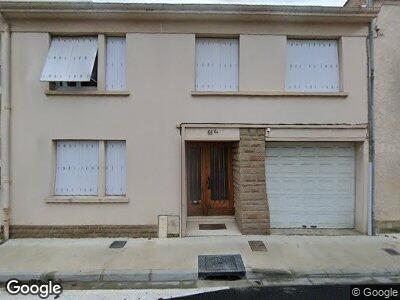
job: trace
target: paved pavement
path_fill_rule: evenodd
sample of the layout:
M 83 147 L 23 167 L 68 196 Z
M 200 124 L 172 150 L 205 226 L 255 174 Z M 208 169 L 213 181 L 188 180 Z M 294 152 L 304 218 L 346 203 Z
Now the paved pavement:
M 384 281 L 389 277 L 400 277 L 400 256 L 393 256 L 384 251 L 383 248 L 391 248 L 400 252 L 400 235 L 362 236 L 239 236 L 195 237 L 178 239 L 127 239 L 127 244 L 122 249 L 109 249 L 110 243 L 117 239 L 26 239 L 10 240 L 0 246 L 0 281 L 5 281 L 10 278 L 18 278 L 28 280 L 42 277 L 60 279 L 64 281 L 97 282 L 152 282 L 197 281 L 197 256 L 203 254 L 241 254 L 247 271 L 247 279 L 254 280 L 272 281 L 277 278 L 287 280 L 317 284 L 318 280 L 333 281 L 362 278 Z M 262 240 L 267 247 L 267 252 L 252 252 L 248 244 L 249 240 Z

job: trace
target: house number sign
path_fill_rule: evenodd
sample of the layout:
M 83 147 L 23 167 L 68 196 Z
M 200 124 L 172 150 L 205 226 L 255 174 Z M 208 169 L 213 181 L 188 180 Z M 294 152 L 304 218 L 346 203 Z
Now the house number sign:
M 207 135 L 211 135 L 218 134 L 219 133 L 217 129 L 208 129 L 207 133 L 209 134 Z
M 190 141 L 208 141 L 206 140 L 215 141 L 236 141 L 240 140 L 239 132 L 239 128 L 220 128 L 214 127 L 216 128 L 203 127 L 205 128 L 187 128 L 185 134 L 185 140 Z

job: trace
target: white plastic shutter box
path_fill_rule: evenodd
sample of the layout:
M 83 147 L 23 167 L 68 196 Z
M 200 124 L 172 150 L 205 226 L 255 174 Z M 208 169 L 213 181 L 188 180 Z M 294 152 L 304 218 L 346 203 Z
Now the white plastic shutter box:
M 80 195 L 78 196 L 94 195 L 98 195 L 99 152 L 99 141 L 57 141 L 57 164 L 56 169 L 55 192 L 56 195 Z
M 106 195 L 126 195 L 126 141 L 107 141 L 106 146 Z
M 285 90 L 290 91 L 319 92 L 336 92 L 340 91 L 338 41 L 336 40 L 295 40 L 289 39 L 287 42 L 287 54 L 286 71 Z
M 126 37 L 108 37 L 106 51 L 107 51 L 106 58 L 106 90 L 126 90 Z
M 316 228 L 354 228 L 355 216 L 355 155 L 354 144 L 350 143 L 328 142 L 269 142 L 266 146 L 266 178 L 271 228 L 298 228 L 316 226 Z
M 198 38 L 196 41 L 196 91 L 238 91 L 238 39 L 209 38 Z
M 52 82 L 56 81 L 71 82 L 86 82 L 90 81 L 92 72 L 94 65 L 98 47 L 97 41 L 97 37 L 53 37 L 51 43 L 51 44 L 41 77 L 41 81 L 47 81 Z

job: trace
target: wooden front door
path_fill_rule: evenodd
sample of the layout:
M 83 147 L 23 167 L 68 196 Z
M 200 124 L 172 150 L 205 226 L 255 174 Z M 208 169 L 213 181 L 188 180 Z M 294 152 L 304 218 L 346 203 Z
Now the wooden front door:
M 199 142 L 188 142 L 186 146 L 187 191 L 188 211 L 188 216 L 226 215 L 230 215 L 234 214 L 233 196 L 232 163 L 231 154 L 231 143 Z

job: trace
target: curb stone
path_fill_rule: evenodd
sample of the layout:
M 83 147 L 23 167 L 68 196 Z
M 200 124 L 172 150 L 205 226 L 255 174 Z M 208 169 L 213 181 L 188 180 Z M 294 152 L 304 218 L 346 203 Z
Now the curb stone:
M 258 269 L 255 268 L 251 269 L 247 269 L 246 272 L 246 278 L 249 279 L 261 279 L 267 277 L 293 277 L 293 273 L 289 270 L 281 269 Z
M 15 273 L 1 273 L 0 276 L 0 282 L 4 282 L 4 283 L 11 279 L 17 279 L 21 281 L 38 280 L 40 279 L 42 274 L 41 272 L 33 273 L 27 273 L 17 272 Z
M 63 281 L 68 282 L 74 281 L 81 282 L 90 282 L 101 281 L 102 272 L 81 272 L 77 273 L 69 272 L 56 272 L 54 275 L 54 279 Z
M 102 275 L 101 277 L 101 281 L 123 281 L 142 282 L 146 282 L 150 281 L 150 278 L 151 270 L 121 270 L 123 271 L 117 270 L 105 270 Z
M 196 271 L 184 270 L 175 271 L 171 270 L 151 270 L 150 275 L 150 281 L 152 282 L 169 281 L 182 281 L 197 280 L 198 278 L 198 274 Z
M 110 282 L 114 281 L 129 282 L 161 282 L 184 281 L 198 281 L 198 273 L 193 270 L 118 270 L 99 270 L 97 271 L 81 272 L 77 273 L 69 272 L 34 272 L 28 273 L 24 272 L 6 273 L 0 273 L 0 282 L 5 282 L 13 278 L 23 281 L 45 278 L 64 281 L 65 282 Z M 333 280 L 346 281 L 359 281 L 363 279 L 372 279 L 388 281 L 385 279 L 391 277 L 400 279 L 400 272 L 367 272 L 329 273 L 310 273 L 312 274 L 286 272 L 279 270 L 268 270 L 251 269 L 247 271 L 246 280 L 264 280 L 274 282 L 278 282 L 306 280 L 313 282 L 326 280 L 329 281 Z

